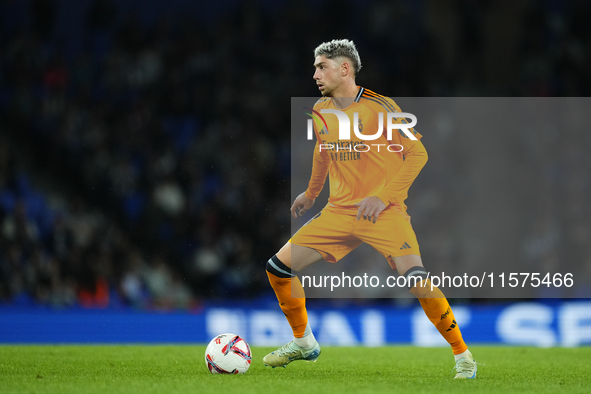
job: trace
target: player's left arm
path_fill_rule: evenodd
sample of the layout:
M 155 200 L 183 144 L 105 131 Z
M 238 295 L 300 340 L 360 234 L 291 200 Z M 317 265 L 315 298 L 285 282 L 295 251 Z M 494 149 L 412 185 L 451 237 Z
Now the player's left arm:
M 405 149 L 403 150 L 405 159 L 399 171 L 396 175 L 376 196 L 387 206 L 394 202 L 408 190 L 428 160 L 427 152 L 421 141 L 417 140 L 410 143 L 403 144 Z
M 357 204 L 359 207 L 357 217 L 358 221 L 362 215 L 364 219 L 373 221 L 375 223 L 380 213 L 389 205 L 394 202 L 397 198 L 405 193 L 414 181 L 428 160 L 428 156 L 425 148 L 421 141 L 419 140 L 410 142 L 403 143 L 405 159 L 399 171 L 393 179 L 388 183 L 384 187 L 376 196 L 371 196 L 366 198 Z

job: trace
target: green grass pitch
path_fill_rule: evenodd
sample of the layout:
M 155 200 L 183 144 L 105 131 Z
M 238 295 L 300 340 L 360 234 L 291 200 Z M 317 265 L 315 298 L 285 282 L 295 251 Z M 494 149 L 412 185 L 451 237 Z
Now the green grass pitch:
M 210 375 L 204 363 L 204 346 L 117 345 L 75 346 L 0 346 L 0 393 L 205 393 L 320 393 L 324 394 L 339 393 L 466 393 L 591 393 L 591 348 L 550 348 L 473 346 L 471 350 L 480 364 L 477 380 L 453 381 L 453 358 L 448 348 L 421 348 L 406 346 L 363 348 L 324 347 L 317 363 L 294 362 L 285 368 L 270 369 L 262 364 L 262 358 L 271 348 L 253 347 L 253 363 L 246 375 Z

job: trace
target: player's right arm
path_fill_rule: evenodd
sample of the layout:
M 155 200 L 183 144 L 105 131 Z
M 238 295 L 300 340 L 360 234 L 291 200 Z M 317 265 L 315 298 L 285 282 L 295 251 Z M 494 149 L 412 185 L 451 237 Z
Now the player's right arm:
M 305 196 L 305 192 L 299 195 L 294 201 L 290 210 L 293 218 L 297 218 L 298 212 L 296 212 L 299 208 L 299 215 L 301 216 L 309 209 L 314 205 L 315 199 L 311 199 Z
M 322 190 L 329 170 L 330 160 L 327 156 L 326 152 L 321 152 L 318 140 L 315 146 L 313 161 L 312 173 L 307 190 L 296 198 L 290 210 L 294 218 L 297 218 L 296 210 L 299 209 L 299 215 L 302 216 L 306 211 L 312 207 L 316 199 Z
M 308 188 L 305 193 L 306 197 L 310 199 L 315 199 L 319 195 L 323 188 L 329 170 L 330 160 L 327 156 L 327 151 L 321 152 L 320 147 L 318 140 L 317 141 L 314 149 L 313 164 L 311 178 L 309 182 Z

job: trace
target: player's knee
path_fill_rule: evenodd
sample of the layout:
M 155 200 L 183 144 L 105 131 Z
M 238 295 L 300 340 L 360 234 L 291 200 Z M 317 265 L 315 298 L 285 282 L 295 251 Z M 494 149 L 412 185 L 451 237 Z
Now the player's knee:
M 266 271 L 280 278 L 290 278 L 295 277 L 297 273 L 292 271 L 290 267 L 288 267 L 275 255 L 267 261 L 266 267 Z
M 414 295 L 420 299 L 424 294 L 423 294 L 427 288 L 425 287 L 428 275 L 424 267 L 419 266 L 415 266 L 408 269 L 404 275 L 408 289 Z
M 290 242 L 286 242 L 284 246 L 280 248 L 280 249 L 276 254 L 275 256 L 285 265 L 289 267 L 291 267 L 292 246 Z

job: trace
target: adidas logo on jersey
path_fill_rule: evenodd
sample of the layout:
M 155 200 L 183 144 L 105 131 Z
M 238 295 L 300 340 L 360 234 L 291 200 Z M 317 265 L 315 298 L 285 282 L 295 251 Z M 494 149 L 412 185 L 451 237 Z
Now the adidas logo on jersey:
M 400 249 L 400 250 L 407 249 L 411 248 L 410 244 L 409 246 L 407 242 L 405 242 L 401 248 Z

